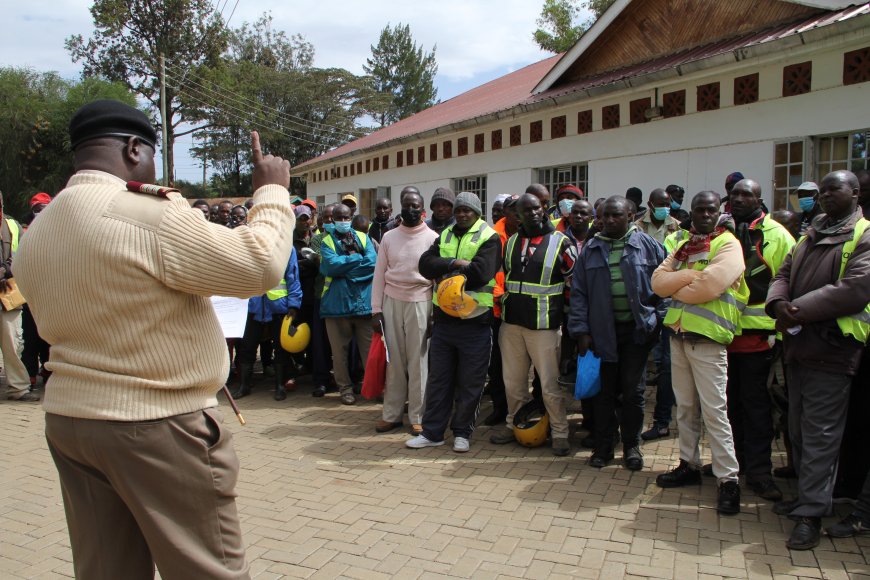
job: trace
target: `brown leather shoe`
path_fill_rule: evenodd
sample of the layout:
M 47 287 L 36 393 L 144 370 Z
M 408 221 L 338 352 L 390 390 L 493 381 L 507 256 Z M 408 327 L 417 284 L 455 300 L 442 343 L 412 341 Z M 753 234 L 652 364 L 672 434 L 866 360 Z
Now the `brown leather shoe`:
M 379 433 L 385 433 L 401 427 L 403 426 L 403 422 L 392 422 L 381 420 L 376 424 L 375 430 Z

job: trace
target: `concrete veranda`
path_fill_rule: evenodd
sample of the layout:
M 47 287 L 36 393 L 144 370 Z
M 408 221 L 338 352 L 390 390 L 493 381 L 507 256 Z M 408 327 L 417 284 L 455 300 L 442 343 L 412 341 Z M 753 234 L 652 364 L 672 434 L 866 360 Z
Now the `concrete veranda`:
M 222 403 L 226 425 L 233 431 L 242 466 L 237 492 L 253 578 L 386 578 L 390 577 L 535 578 L 581 577 L 596 578 L 850 578 L 870 577 L 870 536 L 832 541 L 825 536 L 814 552 L 789 552 L 784 545 L 791 522 L 772 513 L 769 504 L 743 489 L 742 513 L 734 517 L 717 516 L 715 482 L 707 477 L 701 486 L 665 491 L 654 485 L 654 476 L 674 465 L 677 455 L 674 436 L 643 446 L 647 467 L 634 474 L 620 467 L 618 459 L 600 472 L 584 464 L 591 452 L 581 449 L 575 436 L 572 456 L 554 459 L 548 448 L 525 449 L 515 445 L 495 446 L 488 442 L 488 427 L 476 430 L 469 454 L 458 455 L 447 446 L 416 451 L 405 448 L 406 430 L 378 436 L 373 430 L 381 405 L 365 402 L 352 407 L 342 406 L 335 395 L 312 399 L 307 381 L 301 380 L 300 390 L 278 404 L 264 385 L 239 403 L 249 424 L 240 427 L 227 404 Z M 0 431 L 5 442 L 0 453 L 0 578 L 52 578 L 72 576 L 71 555 L 57 477 L 43 437 L 43 415 L 40 405 L 2 401 Z M 787 495 L 794 485 L 779 481 Z M 838 513 L 847 513 L 849 506 L 838 506 Z M 783 461 L 778 448 L 775 465 Z

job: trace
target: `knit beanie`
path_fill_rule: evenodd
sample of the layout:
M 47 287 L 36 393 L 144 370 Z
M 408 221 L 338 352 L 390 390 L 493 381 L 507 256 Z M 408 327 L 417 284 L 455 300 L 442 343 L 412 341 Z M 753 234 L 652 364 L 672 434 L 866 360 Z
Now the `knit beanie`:
M 482 216 L 482 209 L 480 200 L 474 193 L 468 192 L 461 192 L 455 197 L 454 210 L 461 207 L 466 207 L 475 212 L 478 216 Z
M 455 202 L 455 196 L 454 192 L 450 189 L 445 187 L 438 187 L 434 192 L 431 199 L 430 204 L 430 210 L 436 200 L 442 200 L 447 202 L 454 206 Z

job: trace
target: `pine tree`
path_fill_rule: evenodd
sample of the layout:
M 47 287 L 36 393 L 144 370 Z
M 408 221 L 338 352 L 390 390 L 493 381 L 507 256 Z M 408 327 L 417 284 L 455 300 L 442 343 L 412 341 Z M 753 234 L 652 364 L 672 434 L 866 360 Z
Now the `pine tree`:
M 386 107 L 374 113 L 375 120 L 384 126 L 412 115 L 436 103 L 437 91 L 434 85 L 434 79 L 438 69 L 435 57 L 436 46 L 430 52 L 424 53 L 422 46 L 417 46 L 412 37 L 409 26 L 400 24 L 394 27 L 386 26 L 381 32 L 378 44 L 371 47 L 372 55 L 363 67 L 364 71 L 371 77 L 375 90 L 392 96 Z

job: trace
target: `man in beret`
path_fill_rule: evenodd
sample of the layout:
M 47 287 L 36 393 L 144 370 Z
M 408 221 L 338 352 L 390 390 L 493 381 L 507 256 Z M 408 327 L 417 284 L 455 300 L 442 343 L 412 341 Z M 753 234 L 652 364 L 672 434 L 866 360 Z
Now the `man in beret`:
M 145 114 L 120 102 L 105 100 L 86 104 L 74 116 L 69 127 L 76 173 L 29 230 L 21 243 L 17 276 L 43 335 L 52 345 L 52 380 L 44 402 L 47 443 L 59 473 L 77 579 L 151 578 L 155 564 L 163 578 L 249 579 L 235 499 L 239 464 L 232 446 L 232 433 L 223 426 L 216 396 L 230 370 L 225 341 L 208 296 L 217 295 L 249 298 L 275 288 L 289 261 L 295 220 L 288 199 L 289 163 L 261 152 L 258 133 L 252 133 L 254 200 L 247 227 L 231 229 L 210 223 L 174 189 L 141 186 L 155 180 L 154 161 L 156 134 Z

